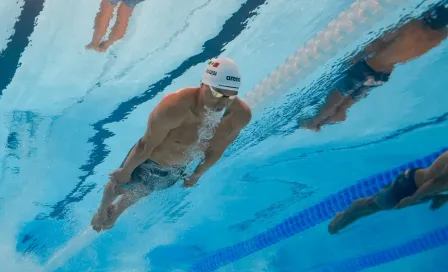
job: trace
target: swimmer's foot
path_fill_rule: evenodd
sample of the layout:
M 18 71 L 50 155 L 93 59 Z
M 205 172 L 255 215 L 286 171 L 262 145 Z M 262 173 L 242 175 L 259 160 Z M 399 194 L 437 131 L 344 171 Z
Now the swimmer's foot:
M 99 44 L 99 52 L 106 52 L 110 46 L 111 46 L 113 42 L 112 42 L 109 40 L 102 42 Z
M 105 42 L 101 42 L 100 44 L 90 43 L 87 46 L 86 44 L 86 49 L 90 50 L 94 50 L 98 52 L 106 52 L 107 50 L 107 49 L 110 45 L 105 44 Z
M 99 210 L 98 210 L 91 220 L 91 224 L 92 228 L 93 229 L 97 232 L 100 232 L 104 223 L 107 219 L 107 212 L 106 212 Z
M 99 45 L 100 44 L 96 44 L 92 42 L 88 44 L 88 46 L 87 44 L 85 48 L 88 50 L 93 50 L 98 51 Z
M 309 120 L 304 120 L 300 122 L 300 127 L 304 129 L 308 129 L 317 132 L 319 132 L 321 128 L 321 124 L 318 124 L 315 120 L 311 119 L 307 119 Z
M 336 214 L 336 215 L 330 223 L 328 227 L 328 230 L 330 234 L 335 234 L 348 225 L 344 217 L 344 212 L 340 212 Z
M 101 230 L 105 230 L 113 228 L 119 216 L 119 213 L 116 205 L 112 204 L 107 208 L 106 212 L 99 209 L 92 219 L 91 224 L 92 227 L 95 231 L 100 232 Z
M 107 212 L 107 217 L 105 221 L 103 223 L 102 229 L 105 230 L 113 228 L 119 216 L 118 210 L 116 205 L 112 204 L 108 207 Z

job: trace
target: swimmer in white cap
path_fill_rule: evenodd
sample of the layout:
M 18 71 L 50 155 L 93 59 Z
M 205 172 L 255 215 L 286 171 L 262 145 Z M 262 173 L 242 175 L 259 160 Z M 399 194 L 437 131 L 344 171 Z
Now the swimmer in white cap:
M 119 168 L 110 174 L 110 179 L 105 188 L 100 206 L 91 223 L 94 230 L 99 232 L 113 227 L 117 219 L 127 208 L 152 192 L 168 188 L 176 184 L 179 180 L 183 180 L 183 187 L 191 187 L 195 185 L 203 174 L 219 160 L 226 149 L 238 136 L 240 132 L 251 120 L 251 111 L 247 104 L 238 98 L 239 89 L 241 84 L 241 76 L 237 65 L 227 57 L 210 60 L 205 70 L 200 87 L 185 88 L 164 97 L 149 116 L 146 132 L 132 148 Z M 186 166 L 199 157 L 200 161 L 196 168 L 190 173 L 186 173 Z M 113 203 L 119 197 L 118 202 Z

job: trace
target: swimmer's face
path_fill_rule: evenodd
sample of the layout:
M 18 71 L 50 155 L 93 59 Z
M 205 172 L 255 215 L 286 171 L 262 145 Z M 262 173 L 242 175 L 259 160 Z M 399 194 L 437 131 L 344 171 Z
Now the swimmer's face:
M 237 91 L 218 88 L 213 87 L 203 84 L 202 85 L 204 98 L 204 102 L 207 107 L 218 110 L 221 110 L 226 107 L 229 107 L 233 102 L 236 98 L 236 96 L 238 93 Z

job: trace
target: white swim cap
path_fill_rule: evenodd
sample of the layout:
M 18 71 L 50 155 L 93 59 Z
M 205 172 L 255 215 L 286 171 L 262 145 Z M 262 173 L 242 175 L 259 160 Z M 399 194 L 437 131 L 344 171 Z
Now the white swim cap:
M 231 59 L 225 58 L 217 58 L 210 61 L 207 66 L 203 76 L 202 83 L 214 87 L 218 88 L 231 90 L 238 91 L 241 84 L 241 78 L 239 69 L 235 63 Z

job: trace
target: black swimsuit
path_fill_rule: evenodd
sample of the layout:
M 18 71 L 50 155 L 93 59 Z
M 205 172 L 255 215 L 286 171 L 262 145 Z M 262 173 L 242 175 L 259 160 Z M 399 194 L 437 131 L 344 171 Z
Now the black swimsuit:
M 183 178 L 185 173 L 186 167 L 164 167 L 153 161 L 149 159 L 140 165 L 132 172 L 131 176 L 131 180 L 127 183 L 120 186 L 122 189 L 129 190 L 137 190 L 141 191 L 145 194 L 149 193 L 153 191 L 161 190 L 166 189 L 174 185 Z M 126 157 L 127 158 L 134 147 L 133 146 Z M 125 159 L 120 167 L 123 167 Z
M 375 87 L 380 86 L 384 84 L 389 80 L 390 74 L 388 73 L 378 72 L 373 69 L 367 64 L 365 60 L 362 60 L 357 63 L 351 67 L 344 73 L 342 74 L 342 78 L 338 80 L 335 86 L 344 96 L 351 96 L 353 99 L 358 100 L 366 95 L 367 91 Z
M 444 28 L 447 27 L 448 23 L 448 1 L 443 1 L 443 2 L 435 6 L 428 11 L 423 14 L 423 20 L 431 29 L 435 30 L 439 30 Z
M 376 201 L 379 206 L 383 209 L 392 209 L 403 199 L 414 194 L 418 189 L 418 188 L 415 182 L 415 172 L 419 169 L 412 169 L 408 171 L 407 175 L 404 173 L 400 174 L 393 182 L 383 188 L 377 193 L 376 197 Z

